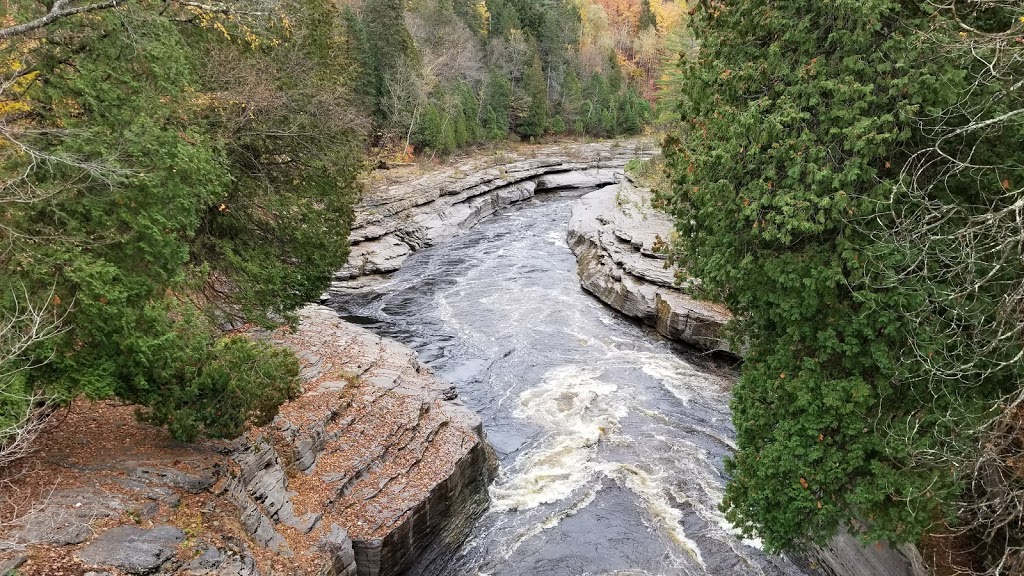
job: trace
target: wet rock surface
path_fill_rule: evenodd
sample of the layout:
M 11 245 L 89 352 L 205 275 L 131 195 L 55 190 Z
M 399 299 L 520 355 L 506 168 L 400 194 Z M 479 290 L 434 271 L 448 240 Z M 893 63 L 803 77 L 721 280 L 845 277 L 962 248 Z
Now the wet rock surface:
M 580 281 L 583 288 L 622 313 L 654 327 L 665 337 L 684 342 L 705 350 L 729 351 L 729 346 L 723 335 L 723 327 L 731 316 L 724 307 L 691 297 L 676 281 L 676 269 L 666 266 L 664 251 L 673 236 L 673 225 L 669 216 L 651 207 L 651 193 L 626 180 L 619 184 L 604 187 L 583 197 L 574 205 L 569 223 L 567 241 L 577 258 Z

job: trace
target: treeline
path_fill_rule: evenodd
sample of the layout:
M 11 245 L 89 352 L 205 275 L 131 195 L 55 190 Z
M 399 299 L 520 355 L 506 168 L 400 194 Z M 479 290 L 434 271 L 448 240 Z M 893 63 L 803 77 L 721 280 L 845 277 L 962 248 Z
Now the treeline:
M 706 295 L 728 304 L 747 353 L 732 405 L 739 449 L 725 467 L 731 476 L 723 505 L 728 518 L 746 534 L 759 537 L 774 551 L 824 542 L 841 527 L 868 541 L 923 543 L 927 561 L 941 574 L 1024 574 L 1024 313 L 1024 4 L 994 1 L 942 4 L 911 0 L 824 3 L 789 1 L 699 2 L 692 24 L 698 47 L 673 78 L 681 126 L 664 145 L 674 187 L 664 198 L 677 218 L 680 263 L 701 280 Z
M 0 433 L 0 461 L 19 455 L 48 409 L 82 395 L 92 398 L 116 397 L 138 404 L 145 420 L 168 426 L 177 438 L 238 435 L 248 423 L 268 422 L 281 403 L 298 392 L 298 363 L 291 353 L 249 338 L 223 336 L 226 329 L 248 325 L 275 326 L 287 321 L 292 310 L 320 296 L 331 273 L 343 264 L 368 122 L 359 114 L 352 87 L 358 83 L 344 40 L 342 14 L 329 0 L 301 0 L 231 5 L 146 0 L 102 3 L 6 1 L 0 23 Z
M 608 15 L 600 4 L 590 2 L 515 0 L 366 0 L 360 5 L 345 6 L 346 36 L 365 81 L 359 90 L 374 121 L 375 143 L 389 149 L 414 149 L 445 155 L 471 143 L 510 138 L 537 139 L 549 133 L 608 137 L 639 133 L 652 119 L 652 105 L 644 97 L 660 62 L 664 34 L 657 31 L 658 20 L 648 1 L 631 3 L 637 8 L 635 18 L 620 17 L 616 28 L 623 51 L 612 41 Z M 672 10 L 661 10 L 665 30 L 680 20 Z M 632 49 L 641 36 L 648 40 L 641 51 Z M 634 64 L 643 52 L 647 69 Z

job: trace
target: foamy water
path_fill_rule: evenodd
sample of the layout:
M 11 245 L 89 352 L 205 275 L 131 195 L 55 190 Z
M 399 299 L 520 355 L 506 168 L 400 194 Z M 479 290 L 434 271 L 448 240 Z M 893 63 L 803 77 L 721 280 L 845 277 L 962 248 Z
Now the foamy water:
M 651 331 L 627 321 L 579 289 L 575 260 L 564 242 L 571 200 L 536 202 L 498 215 L 453 241 L 413 255 L 380 293 L 337 296 L 333 304 L 342 312 L 378 322 L 368 327 L 412 346 L 440 375 L 456 384 L 463 400 L 483 417 L 488 436 L 501 461 L 500 475 L 491 488 L 492 506 L 446 574 L 472 576 L 551 575 L 796 575 L 805 573 L 785 559 L 765 557 L 756 540 L 742 540 L 719 510 L 725 479 L 721 459 L 735 448 L 728 410 L 728 388 L 734 376 L 726 364 L 664 342 Z

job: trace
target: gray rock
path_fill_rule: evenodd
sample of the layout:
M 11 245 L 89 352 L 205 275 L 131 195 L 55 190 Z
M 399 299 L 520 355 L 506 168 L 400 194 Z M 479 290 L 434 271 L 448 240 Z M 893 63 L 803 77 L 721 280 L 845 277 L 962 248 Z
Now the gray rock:
M 676 284 L 676 270 L 667 268 L 659 250 L 673 235 L 673 224 L 669 217 L 651 207 L 649 191 L 637 188 L 627 180 L 620 184 L 606 187 L 586 195 L 574 205 L 568 228 L 567 241 L 577 258 L 579 276 L 582 287 L 616 310 L 652 326 L 665 337 L 684 342 L 705 350 L 729 351 L 728 343 L 721 332 L 731 316 L 724 308 L 689 296 L 684 288 Z
M 883 543 L 866 547 L 846 531 L 842 529 L 826 546 L 813 548 L 808 558 L 813 561 L 813 567 L 828 576 L 926 576 L 927 572 L 919 552 L 912 546 L 905 546 L 895 549 Z
M 213 574 L 217 576 L 261 576 L 256 567 L 254 559 L 247 552 L 241 555 L 232 555 L 225 558 L 225 559 Z
M 165 525 L 155 527 L 151 529 L 144 529 L 130 525 L 124 525 L 107 530 L 85 547 L 78 553 L 80 560 L 88 566 L 110 566 L 131 574 L 141 575 L 153 573 L 176 554 L 177 545 L 185 539 L 185 534 L 176 527 Z
M 210 488 L 215 482 L 214 475 L 207 473 L 196 474 L 187 472 L 170 467 L 163 466 L 141 465 L 125 468 L 130 477 L 149 484 L 156 484 L 181 488 L 192 494 L 198 494 Z
M 435 245 L 462 233 L 502 207 L 532 197 L 537 191 L 579 187 L 590 187 L 617 182 L 622 178 L 624 165 L 631 159 L 650 157 L 655 147 L 639 140 L 620 142 L 549 146 L 530 149 L 537 157 L 487 158 L 370 190 L 356 208 L 355 221 L 350 236 L 352 245 L 348 264 L 335 274 L 332 291 L 362 289 L 367 285 L 360 278 L 391 273 L 400 268 L 406 258 L 414 251 Z
M 14 547 L 37 543 L 42 544 L 67 545 L 79 544 L 93 535 L 90 525 L 94 522 L 116 516 L 128 510 L 129 505 L 119 496 L 100 491 L 78 488 L 55 492 L 39 507 L 17 521 L 5 540 Z M 0 550 L 4 549 L 4 544 L 0 544 Z
M 137 509 L 136 512 L 141 519 L 147 520 L 153 518 L 159 511 L 159 502 L 151 501 L 144 504 Z
M 287 475 L 280 459 L 272 444 L 266 441 L 257 441 L 232 456 L 241 468 L 241 473 L 227 483 L 226 488 L 230 499 L 239 507 L 242 524 L 259 545 L 286 555 L 286 542 L 277 530 L 276 523 L 282 523 L 304 533 L 311 531 L 319 523 L 320 515 L 311 513 L 301 516 L 296 516 L 292 500 L 293 494 L 288 491 Z M 315 455 L 323 446 L 322 432 L 317 440 L 306 438 L 296 441 L 297 464 L 310 468 L 315 461 Z
M 577 170 L 570 172 L 547 174 L 536 179 L 538 190 L 544 190 L 566 188 L 589 188 L 618 183 L 622 178 L 624 172 L 620 169 L 591 169 L 587 170 Z
M 299 311 L 298 337 L 270 336 L 300 352 L 311 345 L 323 360 L 323 373 L 360 381 L 357 394 L 345 395 L 322 383 L 307 387 L 306 394 L 327 396 L 315 409 L 293 414 L 286 407 L 275 421 L 273 438 L 254 436 L 233 458 L 239 470 L 224 486 L 230 498 L 239 506 L 242 523 L 257 545 L 289 553 L 279 530 L 287 524 L 304 531 L 324 521 L 330 529 L 315 551 L 304 549 L 290 552 L 317 561 L 322 574 L 381 576 L 416 575 L 439 576 L 488 504 L 487 488 L 496 474 L 496 460 L 485 440 L 480 418 L 465 406 L 445 399 L 456 395 L 450 384 L 436 378 L 409 348 L 339 319 L 336 311 L 315 304 Z M 339 499 L 361 500 L 366 517 L 390 528 L 380 540 L 353 542 L 338 517 Z M 297 519 L 288 486 L 289 474 L 311 474 L 332 492 L 322 509 L 313 509 L 310 514 Z M 432 442 L 448 442 L 457 437 L 458 445 L 447 447 L 436 476 L 422 478 L 412 492 L 407 491 L 403 469 L 385 466 L 389 459 L 412 463 L 421 460 Z M 366 452 L 345 471 L 317 470 L 317 457 L 348 450 L 353 442 L 366 443 Z M 398 427 L 386 436 L 367 436 L 366 420 L 375 418 L 373 401 L 386 396 L 389 415 Z M 230 562 L 230 556 L 218 570 L 222 574 Z M 458 428 L 463 434 L 446 433 Z
M 15 573 L 15 571 L 27 562 L 28 558 L 22 555 L 19 555 L 7 561 L 0 561 L 0 576 L 7 576 Z
M 201 543 L 196 547 L 200 554 L 187 564 L 186 568 L 194 574 L 199 573 L 205 573 L 219 567 L 224 560 L 224 556 L 219 549 L 207 543 Z
M 332 524 L 330 533 L 321 540 L 320 547 L 328 557 L 327 563 L 321 572 L 321 576 L 357 576 L 357 567 L 352 542 L 347 532 L 336 524 Z

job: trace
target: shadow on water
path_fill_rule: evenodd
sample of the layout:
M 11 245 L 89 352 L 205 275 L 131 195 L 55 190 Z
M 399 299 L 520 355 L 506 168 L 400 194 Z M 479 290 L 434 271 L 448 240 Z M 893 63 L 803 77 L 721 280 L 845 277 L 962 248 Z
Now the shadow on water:
M 796 575 L 805 573 L 786 558 L 766 557 L 755 542 L 740 540 L 718 510 L 725 479 L 722 460 L 734 448 L 727 393 L 736 375 L 735 363 L 663 340 L 648 328 L 629 321 L 585 293 L 579 286 L 575 260 L 564 240 L 574 194 L 554 194 L 501 212 L 451 242 L 411 255 L 401 270 L 371 292 L 334 293 L 330 302 L 344 317 L 411 346 L 434 371 L 457 386 L 462 400 L 480 414 L 502 466 L 491 492 L 492 506 L 446 573 L 456 575 L 716 575 Z

